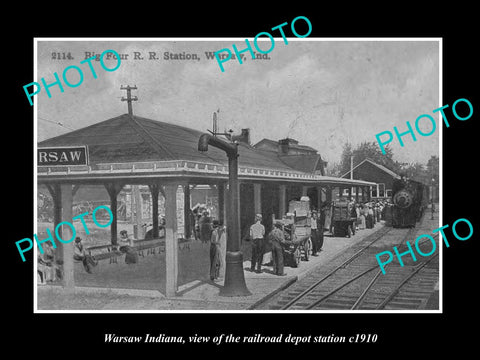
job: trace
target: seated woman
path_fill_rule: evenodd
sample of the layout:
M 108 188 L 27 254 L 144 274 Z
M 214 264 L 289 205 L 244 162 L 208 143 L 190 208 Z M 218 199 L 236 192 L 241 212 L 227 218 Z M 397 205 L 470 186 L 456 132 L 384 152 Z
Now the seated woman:
M 133 249 L 133 238 L 129 236 L 126 230 L 122 230 L 121 232 L 120 230 L 120 245 L 119 250 L 124 253 L 126 254 L 125 259 L 125 263 L 129 264 L 133 264 L 138 262 L 138 256 L 137 252 Z
M 47 284 L 47 282 L 54 282 L 56 279 L 56 275 L 55 254 L 54 250 L 51 243 L 49 241 L 43 245 L 43 254 L 41 254 L 39 250 L 37 253 L 37 271 L 40 277 L 41 284 Z
M 76 237 L 75 242 L 73 259 L 77 261 L 81 261 L 87 273 L 92 273 L 91 268 L 97 265 L 97 261 L 91 256 L 85 253 L 85 250 L 82 243 L 81 242 L 82 239 L 80 237 Z

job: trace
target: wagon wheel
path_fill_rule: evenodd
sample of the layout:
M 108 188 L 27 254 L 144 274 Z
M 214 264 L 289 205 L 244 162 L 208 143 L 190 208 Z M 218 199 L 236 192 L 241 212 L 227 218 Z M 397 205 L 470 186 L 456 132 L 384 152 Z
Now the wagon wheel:
M 296 248 L 293 255 L 294 261 L 294 267 L 298 267 L 299 263 L 300 265 L 301 257 L 301 252 L 299 247 L 296 247 Z

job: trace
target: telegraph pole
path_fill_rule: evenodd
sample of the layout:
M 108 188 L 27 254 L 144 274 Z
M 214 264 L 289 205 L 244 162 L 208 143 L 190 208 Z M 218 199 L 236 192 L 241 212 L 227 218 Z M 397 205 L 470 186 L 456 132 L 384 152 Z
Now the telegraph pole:
M 127 92 L 127 98 L 123 97 L 122 96 L 121 101 L 127 101 L 128 103 L 128 112 L 131 118 L 133 116 L 132 101 L 138 101 L 138 100 L 137 96 L 132 97 L 131 94 L 131 90 L 137 90 L 137 89 L 136 85 L 132 87 L 128 85 L 127 86 L 123 86 L 123 84 L 120 89 L 122 90 L 126 90 Z

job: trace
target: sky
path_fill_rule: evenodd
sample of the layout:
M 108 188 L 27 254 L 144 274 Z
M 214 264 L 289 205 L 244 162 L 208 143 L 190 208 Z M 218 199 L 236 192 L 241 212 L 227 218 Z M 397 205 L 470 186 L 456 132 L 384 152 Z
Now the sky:
M 123 85 L 136 85 L 138 89 L 131 92 L 139 100 L 133 103 L 133 114 L 146 118 L 172 123 L 204 131 L 212 128 L 212 114 L 219 109 L 219 130 L 230 129 L 239 134 L 242 128 L 250 128 L 252 144 L 266 138 L 277 140 L 288 136 L 314 148 L 330 163 L 339 162 L 344 143 L 348 141 L 355 146 L 363 141 L 376 142 L 375 135 L 386 130 L 393 132 L 394 125 L 402 132 L 407 130 L 406 120 L 414 127 L 415 121 L 421 114 L 430 114 L 437 121 L 437 130 L 429 137 L 417 136 L 416 143 L 408 136 L 404 137 L 405 146 L 401 148 L 396 138 L 392 143 L 394 161 L 426 163 L 432 155 L 439 156 L 439 113 L 431 113 L 440 106 L 440 83 L 439 42 L 435 39 L 421 41 L 416 39 L 348 41 L 341 39 L 288 38 L 288 45 L 280 38 L 275 38 L 274 47 L 266 59 L 252 60 L 248 52 L 243 53 L 248 57 L 242 64 L 233 59 L 225 62 L 223 73 L 215 59 L 207 59 L 206 53 L 228 48 L 233 52 L 232 43 L 240 50 L 247 48 L 243 38 L 206 39 L 141 41 L 127 38 L 125 42 L 117 39 L 71 39 L 51 40 L 37 39 L 37 69 L 35 81 L 39 82 L 43 77 L 47 84 L 54 82 L 54 71 L 61 77 L 64 69 L 74 64 L 82 70 L 83 80 L 78 87 L 69 87 L 62 81 L 64 93 L 56 86 L 50 87 L 51 99 L 43 88 L 34 98 L 37 114 L 37 140 L 39 141 L 115 117 L 127 112 L 127 103 L 120 100 L 127 93 L 119 88 Z M 93 77 L 87 63 L 80 64 L 87 56 L 86 52 L 100 54 L 106 50 L 114 50 L 120 54 L 128 54 L 116 71 L 106 72 L 98 61 L 91 61 L 98 78 Z M 196 54 L 198 60 L 164 60 L 164 52 Z M 71 68 L 67 73 L 68 82 L 74 84 L 81 80 L 76 70 Z M 433 126 L 426 121 L 419 124 L 421 130 L 427 134 Z M 259 48 L 266 50 L 272 45 L 267 37 L 265 42 L 258 41 Z M 105 67 L 114 68 L 118 61 L 112 59 L 104 61 Z M 134 52 L 138 52 L 143 59 L 134 59 Z M 63 53 L 72 57 L 63 59 Z

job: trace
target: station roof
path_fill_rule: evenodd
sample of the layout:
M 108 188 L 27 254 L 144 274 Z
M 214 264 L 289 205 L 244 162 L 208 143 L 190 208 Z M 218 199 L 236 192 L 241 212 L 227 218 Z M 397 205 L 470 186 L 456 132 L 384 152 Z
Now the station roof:
M 221 150 L 210 146 L 208 152 L 199 152 L 197 148 L 198 140 L 202 132 L 189 128 L 169 123 L 156 121 L 136 116 L 131 117 L 126 114 L 77 130 L 40 142 L 38 147 L 88 145 L 90 164 L 155 161 L 187 160 L 223 164 L 227 164 L 226 154 Z M 259 151 L 244 143 L 239 143 L 239 165 L 252 166 L 266 166 L 281 169 L 288 170 L 291 169 L 278 158 L 265 151 Z
M 129 114 L 125 114 L 58 136 L 39 142 L 38 147 L 54 147 L 88 145 L 89 161 L 88 166 L 37 167 L 38 180 L 54 179 L 58 180 L 131 177 L 153 177 L 172 176 L 212 178 L 224 178 L 228 176 L 228 160 L 225 152 L 212 146 L 205 152 L 198 152 L 198 139 L 203 133 L 197 130 L 170 123 L 157 121 Z M 357 185 L 370 185 L 374 183 L 356 180 L 333 178 L 316 175 L 295 169 L 283 161 L 277 154 L 270 151 L 256 149 L 248 144 L 239 142 L 238 148 L 239 158 L 239 177 L 256 179 L 296 181 L 300 182 L 305 181 L 309 182 L 321 180 L 326 183 L 341 183 Z

